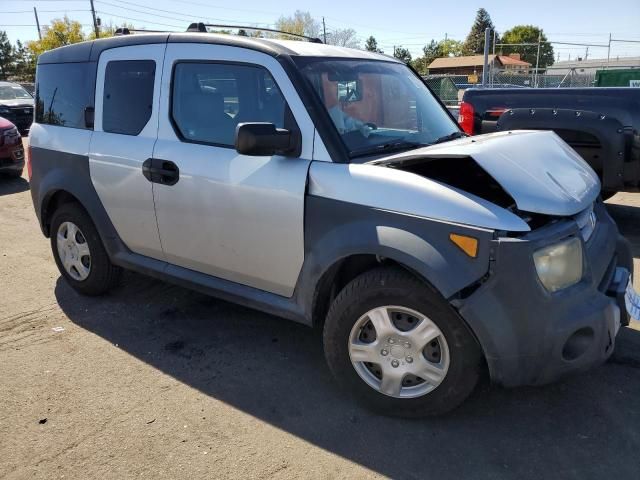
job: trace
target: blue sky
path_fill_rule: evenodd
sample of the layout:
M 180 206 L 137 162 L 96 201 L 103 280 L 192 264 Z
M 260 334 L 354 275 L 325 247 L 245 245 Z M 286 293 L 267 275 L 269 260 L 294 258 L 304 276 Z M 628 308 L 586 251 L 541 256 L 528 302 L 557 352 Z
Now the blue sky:
M 354 28 L 362 41 L 371 34 L 375 36 L 379 44 L 387 53 L 391 53 L 394 45 L 401 45 L 409 49 L 414 55 L 419 53 L 422 46 L 431 39 L 451 38 L 463 40 L 469 30 L 478 8 L 483 7 L 488 10 L 498 30 L 503 31 L 517 24 L 532 24 L 541 26 L 551 41 L 599 44 L 607 44 L 610 32 L 614 39 L 635 40 L 639 43 L 613 42 L 611 57 L 640 56 L 640 4 L 640 0 L 617 0 L 613 3 L 602 0 L 534 0 L 529 2 L 488 0 L 479 3 L 462 0 L 442 2 L 406 0 L 402 2 L 377 2 L 325 0 L 321 1 L 285 0 L 270 3 L 258 0 L 246 0 L 234 2 L 198 0 L 94 0 L 96 9 L 104 24 L 119 24 L 127 20 L 138 28 L 181 30 L 191 21 L 203 20 L 219 23 L 272 25 L 280 15 L 289 15 L 297 9 L 310 12 L 319 22 L 324 15 L 328 31 L 338 28 Z M 71 18 L 79 20 L 88 32 L 92 26 L 88 0 L 1 0 L 0 30 L 6 30 L 11 41 L 37 39 L 37 33 L 32 8 L 37 7 L 42 26 L 66 13 Z M 587 47 L 560 45 L 553 45 L 561 60 L 584 55 Z M 590 46 L 588 58 L 606 58 L 607 48 Z

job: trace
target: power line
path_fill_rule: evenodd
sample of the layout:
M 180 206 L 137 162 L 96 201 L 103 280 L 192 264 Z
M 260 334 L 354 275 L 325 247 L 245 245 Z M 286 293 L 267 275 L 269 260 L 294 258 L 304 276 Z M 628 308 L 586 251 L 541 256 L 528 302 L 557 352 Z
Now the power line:
M 135 9 L 127 6 L 118 5 L 101 0 L 96 0 L 96 3 L 100 3 L 114 7 L 148 15 L 156 16 L 162 18 L 174 19 L 176 15 L 188 18 L 192 21 L 197 20 L 209 19 L 213 20 L 234 22 L 234 20 L 222 18 L 197 15 L 189 15 L 182 12 L 177 12 L 177 11 L 161 9 L 153 7 L 149 7 L 136 3 L 123 0 L 113 0 L 121 3 L 159 12 L 168 13 L 174 15 L 174 16 L 170 17 L 163 15 Z
M 25 11 L 4 11 L 1 13 L 6 14 L 32 14 L 34 10 L 29 10 Z M 39 10 L 40 13 L 59 13 L 62 11 L 60 10 Z M 71 12 L 87 12 L 90 10 L 83 10 L 85 9 L 79 10 L 74 9 L 72 10 L 63 10 L 64 13 Z
M 142 19 L 124 16 L 100 10 L 96 12 L 99 14 L 106 15 L 122 19 L 126 21 L 130 21 L 141 22 L 144 24 L 158 25 L 161 26 L 176 28 L 180 29 L 184 29 L 185 25 L 179 25 L 181 26 L 176 25 L 163 23 L 151 21 L 146 19 Z

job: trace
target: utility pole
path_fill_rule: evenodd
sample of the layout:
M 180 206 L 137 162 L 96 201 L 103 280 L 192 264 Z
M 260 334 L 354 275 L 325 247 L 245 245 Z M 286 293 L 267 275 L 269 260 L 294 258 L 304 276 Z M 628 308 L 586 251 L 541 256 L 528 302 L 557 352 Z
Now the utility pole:
M 326 31 L 325 18 L 323 17 L 322 16 L 323 33 L 323 38 L 325 45 L 327 41 L 326 36 Z
M 609 37 L 608 47 L 607 60 L 607 68 L 608 68 L 610 60 L 611 45 L 612 37 L 610 32 Z
M 35 6 L 33 7 L 35 18 L 36 24 L 38 32 L 39 39 L 42 40 L 40 25 L 38 16 L 37 11 Z
M 587 45 L 586 49 L 585 56 L 584 60 L 586 61 L 588 58 L 589 48 Z
M 94 29 L 96 39 L 99 38 L 99 32 L 98 23 L 97 23 L 93 0 L 90 0 L 90 5 L 92 14 Z
M 536 88 L 538 85 L 538 79 L 539 61 L 540 57 L 541 41 L 541 30 L 539 30 L 538 42 L 537 49 L 536 63 L 535 80 L 534 84 Z
M 489 51 L 490 33 L 490 29 L 488 26 L 485 30 L 484 47 L 484 57 L 482 77 L 482 84 L 483 88 L 486 87 L 488 74 L 488 67 L 489 69 L 488 61 Z

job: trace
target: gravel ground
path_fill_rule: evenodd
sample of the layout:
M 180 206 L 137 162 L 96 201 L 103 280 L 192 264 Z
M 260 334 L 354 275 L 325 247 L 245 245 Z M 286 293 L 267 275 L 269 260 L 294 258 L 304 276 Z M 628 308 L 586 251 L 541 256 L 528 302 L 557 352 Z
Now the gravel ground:
M 357 478 L 525 478 L 628 479 L 640 477 L 640 328 L 637 323 L 621 331 L 613 359 L 602 367 L 546 387 L 508 390 L 482 385 L 461 408 L 442 418 L 409 421 L 377 417 L 358 407 L 334 385 L 323 360 L 319 334 L 305 327 L 133 274 L 127 274 L 121 287 L 105 298 L 83 298 L 74 293 L 60 277 L 51 256 L 48 240 L 39 232 L 26 181 L 0 179 L 0 199 L 0 476 L 4 478 Z M 640 257 L 640 194 L 621 194 L 610 201 L 610 210 L 634 245 L 636 263 Z

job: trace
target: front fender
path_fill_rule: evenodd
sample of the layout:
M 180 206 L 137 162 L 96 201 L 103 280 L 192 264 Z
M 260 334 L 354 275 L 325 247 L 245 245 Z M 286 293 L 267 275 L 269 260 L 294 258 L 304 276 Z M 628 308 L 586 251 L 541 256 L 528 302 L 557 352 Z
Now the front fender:
M 490 247 L 493 231 L 447 223 L 314 196 L 308 196 L 306 204 L 305 247 L 305 266 L 302 273 L 311 284 L 315 284 L 329 268 L 342 259 L 355 255 L 369 254 L 391 259 L 416 272 L 447 298 L 483 277 L 489 270 Z M 451 233 L 473 236 L 479 240 L 478 254 L 476 258 L 469 257 L 448 238 Z

